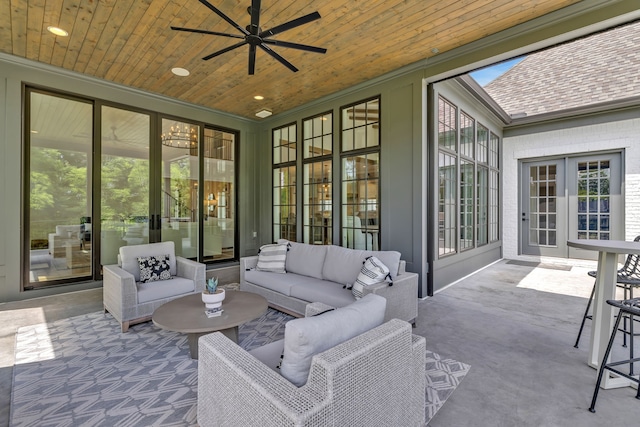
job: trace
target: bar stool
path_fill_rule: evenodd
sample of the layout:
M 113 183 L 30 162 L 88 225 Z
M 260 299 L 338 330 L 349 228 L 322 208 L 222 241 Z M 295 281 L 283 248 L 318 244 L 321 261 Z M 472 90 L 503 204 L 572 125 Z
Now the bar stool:
M 605 353 L 601 362 L 591 404 L 589 411 L 595 412 L 595 407 L 596 401 L 604 371 L 608 370 L 616 374 L 626 378 L 639 384 L 636 398 L 640 400 L 640 380 L 629 374 L 624 373 L 615 368 L 620 365 L 629 364 L 633 367 L 633 363 L 640 361 L 640 358 L 633 358 L 632 353 L 629 359 L 615 362 L 606 363 L 610 353 L 616 334 L 619 330 L 619 324 L 625 313 L 631 316 L 640 316 L 640 298 L 635 298 L 626 300 L 606 300 L 607 303 L 619 309 L 611 335 Z
M 633 299 L 633 289 L 640 286 L 640 256 L 635 254 L 629 254 L 626 259 L 623 267 L 618 270 L 617 275 L 617 286 L 624 289 L 624 299 Z M 579 331 L 574 347 L 578 348 L 579 341 L 585 324 L 586 319 L 592 319 L 592 315 L 588 313 L 593 300 L 595 292 L 595 282 L 586 308 L 584 313 Z M 633 348 L 633 337 L 639 335 L 634 333 L 633 322 L 633 317 L 630 317 L 629 329 L 627 330 L 627 315 L 623 324 L 623 329 L 621 329 L 625 334 L 623 338 L 623 346 L 627 348 L 627 335 L 629 335 L 632 350 Z M 597 271 L 589 271 L 588 275 L 595 278 L 597 275 Z M 633 240 L 640 243 L 640 234 Z

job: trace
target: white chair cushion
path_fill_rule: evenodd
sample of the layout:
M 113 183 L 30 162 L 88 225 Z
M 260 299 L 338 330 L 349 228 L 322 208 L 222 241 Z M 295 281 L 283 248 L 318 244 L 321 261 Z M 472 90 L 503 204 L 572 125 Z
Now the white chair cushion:
M 335 346 L 382 324 L 384 319 L 386 304 L 386 298 L 373 294 L 368 295 L 350 305 L 315 316 L 291 320 L 285 326 L 285 333 L 283 358 L 280 371 L 282 376 L 298 387 L 306 383 L 311 366 L 311 361 L 313 356 Z
M 194 280 L 178 277 L 174 277 L 174 278 L 167 280 L 144 283 L 136 283 L 137 289 L 138 304 L 179 296 L 195 292 Z

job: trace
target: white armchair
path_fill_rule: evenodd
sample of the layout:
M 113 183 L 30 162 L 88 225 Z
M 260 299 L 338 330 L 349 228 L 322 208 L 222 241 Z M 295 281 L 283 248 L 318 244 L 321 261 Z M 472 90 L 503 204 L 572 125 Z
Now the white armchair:
M 275 426 L 423 426 L 425 418 L 425 338 L 413 335 L 410 323 L 397 319 L 393 319 L 313 356 L 307 383 L 298 388 L 273 369 L 273 353 L 281 354 L 283 346 L 282 342 L 275 342 L 248 352 L 218 332 L 201 337 L 199 341 L 198 396 L 197 421 L 200 426 Z M 323 304 L 313 303 L 308 306 L 307 317 L 328 307 Z M 270 359 L 268 366 L 260 360 Z
M 175 255 L 174 241 L 119 247 L 118 265 L 104 265 L 103 270 L 103 302 L 105 312 L 109 312 L 121 325 L 122 332 L 126 332 L 130 325 L 150 320 L 155 309 L 161 305 L 173 299 L 190 294 L 202 292 L 205 287 L 205 265 Z M 140 270 L 137 257 L 145 256 L 165 255 L 169 255 L 171 279 L 145 283 L 140 283 Z

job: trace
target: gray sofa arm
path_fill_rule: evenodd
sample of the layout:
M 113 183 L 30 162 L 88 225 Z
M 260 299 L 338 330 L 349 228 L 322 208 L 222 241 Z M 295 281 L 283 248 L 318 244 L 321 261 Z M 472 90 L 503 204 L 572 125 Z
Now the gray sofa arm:
M 313 408 L 320 404 L 327 397 L 307 387 L 298 388 L 219 332 L 200 337 L 199 342 L 197 422 L 201 427 L 214 426 L 251 426 L 280 427 L 286 425 L 296 425 L 304 408 Z
M 195 293 L 201 292 L 205 289 L 206 273 L 206 265 L 178 256 L 176 257 L 177 276 L 193 280 L 195 284 Z
M 106 309 L 120 322 L 122 322 L 125 310 L 137 304 L 137 289 L 134 276 L 116 265 L 105 265 L 103 268 L 103 303 Z
M 392 286 L 385 282 L 365 287 L 363 291 L 364 295 L 372 293 L 385 297 L 387 300 L 387 307 L 385 317 L 385 322 L 391 319 L 396 318 L 412 323 L 414 323 L 418 315 L 418 274 L 409 272 L 404 272 L 394 278 Z

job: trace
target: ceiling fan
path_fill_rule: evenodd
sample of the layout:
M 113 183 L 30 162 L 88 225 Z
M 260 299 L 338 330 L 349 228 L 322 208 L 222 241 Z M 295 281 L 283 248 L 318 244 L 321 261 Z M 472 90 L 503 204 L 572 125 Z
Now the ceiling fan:
M 248 75 L 255 75 L 256 51 L 258 47 L 262 49 L 293 72 L 299 71 L 295 66 L 271 49 L 270 45 L 283 47 L 324 54 L 327 50 L 322 48 L 284 41 L 269 39 L 273 36 L 321 18 L 317 11 L 266 30 L 262 31 L 259 25 L 261 0 L 253 0 L 247 10 L 251 17 L 251 21 L 247 28 L 243 28 L 206 0 L 198 0 L 204 5 L 221 17 L 239 31 L 241 35 L 189 28 L 171 26 L 172 30 L 214 35 L 239 39 L 243 41 L 203 57 L 203 60 L 208 60 L 247 44 L 249 45 Z

